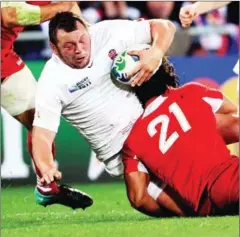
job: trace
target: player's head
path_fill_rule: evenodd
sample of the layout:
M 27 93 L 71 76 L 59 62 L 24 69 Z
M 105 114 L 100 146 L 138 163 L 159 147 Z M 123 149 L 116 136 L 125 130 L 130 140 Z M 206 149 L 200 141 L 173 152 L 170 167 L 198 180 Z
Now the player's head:
M 63 12 L 58 14 L 53 18 L 52 18 L 49 24 L 49 34 L 50 44 L 55 54 L 56 54 L 68 65 L 73 68 L 83 68 L 89 63 L 90 59 L 91 49 L 91 45 L 90 36 L 86 25 L 84 21 L 71 13 L 72 12 Z
M 164 57 L 161 65 L 157 72 L 146 82 L 144 82 L 141 86 L 137 86 L 133 88 L 140 102 L 145 106 L 146 102 L 150 99 L 157 96 L 164 94 L 168 89 L 170 87 L 171 87 L 175 88 L 179 86 L 179 82 L 178 77 L 175 72 L 175 70 L 172 64 L 168 61 L 167 57 Z

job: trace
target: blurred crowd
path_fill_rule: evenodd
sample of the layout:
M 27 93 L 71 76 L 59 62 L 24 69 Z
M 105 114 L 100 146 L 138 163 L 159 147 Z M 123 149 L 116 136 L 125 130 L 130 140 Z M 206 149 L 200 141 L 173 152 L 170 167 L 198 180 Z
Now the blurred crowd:
M 227 6 L 196 18 L 192 27 L 211 26 L 219 26 L 228 28 L 230 33 L 226 34 L 221 34 L 214 32 L 208 32 L 203 34 L 191 36 L 191 40 L 185 41 L 190 43 L 183 54 L 188 55 L 207 55 L 211 54 L 222 55 L 234 55 L 238 54 L 239 46 L 239 1 L 233 2 Z M 191 3 L 186 1 L 176 2 L 172 1 L 168 2 L 148 1 L 141 2 L 135 1 L 119 1 L 115 2 L 91 1 L 87 1 L 83 2 L 80 2 L 80 6 L 83 16 L 88 22 L 93 24 L 103 20 L 114 19 L 127 19 L 134 20 L 139 18 L 150 19 L 155 18 L 168 19 L 174 22 L 179 32 L 182 30 L 179 20 L 179 12 L 181 7 Z M 24 41 L 16 42 L 16 50 L 24 59 L 29 60 L 46 58 L 50 57 L 51 53 L 47 40 L 43 41 L 41 40 L 32 42 L 29 46 L 29 42 Z M 45 23 L 39 26 L 29 27 L 24 31 L 42 31 L 43 34 L 48 35 L 48 23 Z M 179 38 L 179 41 L 184 40 L 183 38 Z

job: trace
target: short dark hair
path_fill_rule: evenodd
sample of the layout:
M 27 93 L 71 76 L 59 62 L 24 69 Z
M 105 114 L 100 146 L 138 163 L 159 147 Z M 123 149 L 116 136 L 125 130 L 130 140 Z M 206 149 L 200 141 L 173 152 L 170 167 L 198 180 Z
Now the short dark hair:
M 49 27 L 49 38 L 51 43 L 55 45 L 57 44 L 57 32 L 60 28 L 61 29 L 67 32 L 71 32 L 77 29 L 77 21 L 86 27 L 87 27 L 85 22 L 80 18 L 77 16 L 76 16 L 71 12 L 60 12 L 62 13 L 58 13 L 50 20 Z
M 135 93 L 139 100 L 142 104 L 144 107 L 148 100 L 156 96 L 162 95 L 163 94 L 167 91 L 169 87 L 171 87 L 175 88 L 179 86 L 179 79 L 175 71 L 173 64 L 172 64 L 168 61 L 167 57 L 163 57 L 162 63 L 160 67 L 156 73 L 147 81 L 145 82 L 140 86 L 135 86 L 134 89 Z

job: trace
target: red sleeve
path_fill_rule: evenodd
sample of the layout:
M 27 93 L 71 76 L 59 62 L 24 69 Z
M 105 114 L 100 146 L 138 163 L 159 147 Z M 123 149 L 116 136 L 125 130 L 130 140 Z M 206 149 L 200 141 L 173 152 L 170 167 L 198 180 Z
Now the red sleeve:
M 130 148 L 126 142 L 123 148 L 123 156 L 122 156 L 124 168 L 124 174 L 128 174 L 132 172 L 141 172 L 148 173 L 147 169 L 145 167 L 139 160 L 135 154 Z
M 185 89 L 189 90 L 189 93 L 196 97 L 196 96 L 199 97 L 205 102 L 209 105 L 211 106 L 213 112 L 216 113 L 219 109 L 221 106 L 223 102 L 223 95 L 218 89 L 210 88 L 202 84 L 198 83 L 189 83 L 184 86 Z

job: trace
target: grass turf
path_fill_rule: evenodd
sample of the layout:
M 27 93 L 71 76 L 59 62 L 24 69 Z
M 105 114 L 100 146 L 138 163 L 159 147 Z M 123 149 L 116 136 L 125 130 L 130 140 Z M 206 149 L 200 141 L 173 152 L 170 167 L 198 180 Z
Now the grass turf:
M 152 218 L 141 214 L 132 209 L 129 205 L 125 193 L 125 189 L 122 183 L 105 183 L 107 184 L 72 185 L 90 194 L 94 199 L 94 205 L 84 211 L 80 210 L 73 211 L 69 208 L 58 205 L 50 206 L 46 208 L 36 205 L 33 198 L 33 187 L 9 187 L 2 189 L 2 210 L 1 236 L 4 237 L 97 237 L 133 237 L 137 236 L 144 237 L 203 237 L 235 237 L 239 236 L 239 221 L 238 217 L 218 217 L 196 218 L 180 218 L 158 219 Z

